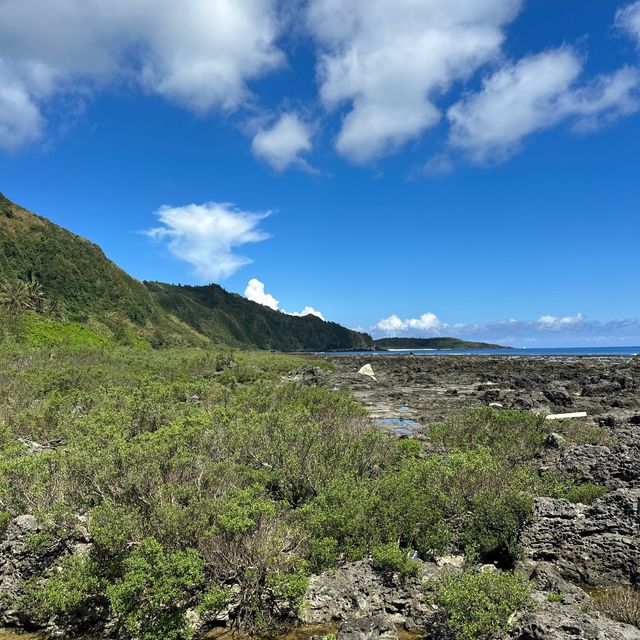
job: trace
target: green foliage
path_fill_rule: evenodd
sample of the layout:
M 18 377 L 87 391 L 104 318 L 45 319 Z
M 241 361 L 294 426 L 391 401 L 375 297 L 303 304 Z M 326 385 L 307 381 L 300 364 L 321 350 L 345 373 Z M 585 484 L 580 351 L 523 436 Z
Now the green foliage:
M 549 593 L 547 597 L 547 601 L 551 603 L 560 603 L 564 602 L 564 595 L 560 593 L 552 592 L 553 593 Z
M 0 540 L 3 539 L 8 527 L 11 520 L 11 516 L 7 511 L 0 510 Z
M 148 640 L 159 638 L 174 640 L 191 637 L 192 633 L 186 614 L 194 589 L 202 584 L 204 577 L 203 560 L 194 549 L 167 554 L 159 543 L 152 538 L 147 538 L 140 543 L 124 563 L 124 574 L 121 581 L 108 587 L 107 592 L 113 610 L 123 616 L 124 626 L 133 637 Z
M 211 585 L 205 590 L 200 599 L 197 609 L 199 613 L 217 613 L 224 609 L 229 603 L 233 597 L 233 593 L 231 589 L 227 587 L 221 587 L 217 585 Z
M 607 487 L 591 483 L 585 483 L 571 488 L 566 491 L 562 497 L 569 501 L 574 503 L 591 504 L 597 499 L 607 493 Z
M 221 343 L 234 347 L 246 346 L 261 349 L 272 349 L 285 351 L 306 350 L 322 351 L 335 349 L 370 348 L 373 343 L 369 335 L 350 330 L 335 323 L 323 321 L 312 315 L 300 317 L 292 316 L 252 302 L 241 296 L 227 292 L 217 284 L 202 286 L 183 286 L 146 281 L 146 286 L 160 307 L 200 334 L 208 337 L 215 343 Z
M 299 612 L 303 599 L 308 587 L 309 581 L 304 564 L 290 573 L 278 572 L 272 572 L 267 574 L 265 582 L 269 592 L 270 597 L 274 603 L 272 610 L 283 618 L 291 618 Z
M 392 543 L 374 545 L 371 554 L 372 566 L 377 571 L 384 574 L 391 574 L 398 573 L 402 575 L 416 575 L 420 565 L 414 560 L 408 558 L 407 551 L 400 548 L 396 545 Z
M 0 348 L 3 393 L 0 397 L 0 499 L 8 514 L 34 513 L 46 527 L 34 536 L 33 546 L 47 553 L 78 524 L 76 514 L 87 514 L 92 541 L 91 570 L 129 630 L 140 637 L 187 637 L 186 609 L 219 610 L 230 604 L 229 585 L 234 585 L 232 608 L 238 626 L 265 631 L 295 614 L 309 573 L 371 555 L 379 571 L 413 572 L 402 549 L 415 549 L 423 560 L 450 548 L 507 566 L 518 556 L 517 535 L 531 511 L 532 493 L 540 482 L 532 466 L 473 440 L 436 453 L 411 440 L 398 440 L 371 427 L 363 409 L 347 394 L 282 381 L 283 374 L 306 363 L 302 358 L 259 352 L 189 349 L 144 350 L 113 345 L 34 348 L 5 343 Z M 485 425 L 505 433 L 522 425 L 525 419 L 515 412 L 512 424 L 488 420 Z M 40 444 L 45 448 L 33 455 L 24 442 Z M 483 442 L 494 442 L 498 436 L 489 434 Z M 52 576 L 38 576 L 37 585 Z
M 113 344 L 111 339 L 95 331 L 88 326 L 73 322 L 66 322 L 49 318 L 45 318 L 34 314 L 29 314 L 24 318 L 23 331 L 24 342 L 29 346 L 38 347 L 49 347 L 61 345 L 72 347 L 89 347 Z
M 64 557 L 44 581 L 32 581 L 23 602 L 35 620 L 46 621 L 50 616 L 69 614 L 89 599 L 94 598 L 102 594 L 105 582 L 99 577 L 99 571 L 96 565 L 90 558 L 80 555 L 73 555 Z
M 111 501 L 105 501 L 95 507 L 91 512 L 89 529 L 94 546 L 99 554 L 114 557 L 124 556 L 130 543 L 137 540 L 137 533 L 140 529 L 139 514 L 136 510 L 121 504 L 115 504 Z
M 540 452 L 551 429 L 542 414 L 509 410 L 498 412 L 489 407 L 477 407 L 463 414 L 454 416 L 443 422 L 435 425 L 430 430 L 430 440 L 448 450 L 453 449 L 467 450 L 479 447 L 487 447 L 501 458 L 515 464 L 530 460 Z
M 530 599 L 530 586 L 522 576 L 512 573 L 471 568 L 459 575 L 447 574 L 438 582 L 432 584 L 427 596 L 431 603 L 437 605 L 444 622 L 457 640 L 479 640 L 491 638 L 494 634 L 506 632 L 511 615 L 525 606 Z

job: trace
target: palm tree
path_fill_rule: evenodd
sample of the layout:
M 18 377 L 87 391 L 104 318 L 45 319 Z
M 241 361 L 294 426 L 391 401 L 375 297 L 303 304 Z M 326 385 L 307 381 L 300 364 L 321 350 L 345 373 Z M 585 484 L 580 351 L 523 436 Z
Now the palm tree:
M 33 274 L 32 274 L 29 281 L 26 285 L 30 303 L 29 308 L 39 313 L 45 313 L 48 303 L 43 291 L 42 287 Z
M 19 280 L 14 280 L 16 281 L 3 283 L 0 287 L 0 305 L 12 313 L 16 313 L 22 310 L 31 308 L 31 297 L 29 292 L 28 285 Z

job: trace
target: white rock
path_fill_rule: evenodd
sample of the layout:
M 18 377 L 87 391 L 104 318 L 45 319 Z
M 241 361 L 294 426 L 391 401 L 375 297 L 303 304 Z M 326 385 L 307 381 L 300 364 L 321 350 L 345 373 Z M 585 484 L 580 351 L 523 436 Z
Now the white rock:
M 365 375 L 370 377 L 374 380 L 376 380 L 376 377 L 372 368 L 370 364 L 366 364 L 357 372 L 360 374 Z

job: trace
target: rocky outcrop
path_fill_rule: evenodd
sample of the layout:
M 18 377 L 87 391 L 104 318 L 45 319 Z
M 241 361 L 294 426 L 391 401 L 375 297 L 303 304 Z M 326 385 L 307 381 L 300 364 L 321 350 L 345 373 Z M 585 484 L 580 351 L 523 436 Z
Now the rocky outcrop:
M 10 522 L 0 547 L 0 625 L 5 626 L 33 628 L 35 621 L 27 619 L 21 609 L 15 606 L 18 600 L 24 596 L 24 586 L 32 579 L 45 576 L 64 555 L 89 553 L 91 546 L 85 518 L 78 517 L 73 530 L 70 534 L 63 537 L 57 537 L 43 527 L 33 515 L 21 515 Z M 66 637 L 75 637 L 91 629 L 99 628 L 101 637 L 107 637 L 105 630 L 109 621 L 109 614 L 104 602 L 90 602 L 64 619 L 51 619 L 42 626 L 47 638 Z
M 580 588 L 563 579 L 553 565 L 545 562 L 523 565 L 519 569 L 528 574 L 534 586 L 531 604 L 528 609 L 517 616 L 513 622 L 510 637 L 519 640 L 640 640 L 640 630 L 635 627 L 617 622 L 598 613 L 594 608 L 587 594 Z
M 425 580 L 435 579 L 441 575 L 442 569 L 434 563 L 423 563 L 419 576 L 403 578 L 398 576 L 384 577 L 373 570 L 367 561 L 357 561 L 311 578 L 304 605 L 302 617 L 304 622 L 311 623 L 334 621 L 347 621 L 356 617 L 384 616 L 397 625 L 401 625 L 409 629 L 423 629 L 427 619 L 433 614 L 433 609 L 423 601 L 423 584 Z
M 522 531 L 521 542 L 527 558 L 531 560 L 553 562 L 562 576 L 575 584 L 600 585 L 627 584 L 638 585 L 640 581 L 640 551 L 639 522 L 640 488 L 627 488 L 614 491 L 597 500 L 591 505 L 573 504 L 563 500 L 543 497 L 536 499 L 533 521 Z

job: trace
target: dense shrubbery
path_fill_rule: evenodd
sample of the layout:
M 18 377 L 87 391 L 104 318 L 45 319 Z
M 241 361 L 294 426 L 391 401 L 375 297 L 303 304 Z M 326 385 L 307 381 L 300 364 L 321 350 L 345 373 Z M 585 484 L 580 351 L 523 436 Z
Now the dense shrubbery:
M 440 619 L 457 640 L 481 640 L 496 637 L 496 633 L 506 633 L 511 615 L 526 605 L 530 596 L 530 587 L 526 580 L 520 575 L 505 572 L 471 568 L 459 575 L 447 574 L 438 582 L 432 584 L 428 594 L 429 600 L 439 608 Z
M 96 599 L 120 614 L 124 626 L 137 637 L 188 637 L 188 609 L 210 614 L 229 605 L 239 625 L 264 629 L 296 615 L 310 572 L 371 554 L 379 571 L 409 573 L 415 569 L 406 554 L 414 549 L 423 559 L 451 548 L 506 567 L 517 555 L 517 532 L 530 514 L 537 478 L 528 463 L 544 443 L 544 425 L 529 414 L 481 412 L 455 421 L 440 426 L 433 432 L 446 447 L 439 453 L 425 453 L 416 441 L 397 440 L 370 427 L 362 408 L 345 394 L 281 381 L 282 374 L 304 363 L 300 358 L 258 353 L 208 352 L 196 349 L 156 351 L 106 346 L 23 349 L 0 345 L 0 506 L 5 513 L 0 524 L 21 513 L 34 513 L 47 529 L 34 535 L 34 548 L 42 549 L 71 533 L 86 514 L 93 545 L 87 558 L 67 560 L 32 582 L 33 591 L 42 594 L 15 603 L 35 619 L 66 613 Z M 515 429 L 525 436 L 518 459 L 501 445 Z M 47 446 L 33 454 L 33 443 Z

